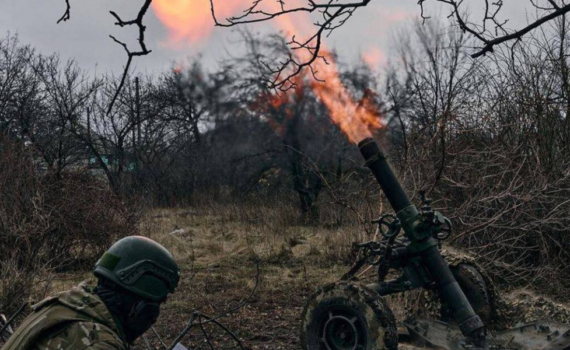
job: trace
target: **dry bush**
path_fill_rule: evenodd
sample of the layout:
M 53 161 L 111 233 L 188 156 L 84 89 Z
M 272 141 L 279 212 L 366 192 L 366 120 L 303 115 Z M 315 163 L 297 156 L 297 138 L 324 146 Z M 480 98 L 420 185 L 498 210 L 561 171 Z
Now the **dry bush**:
M 443 171 L 440 178 L 436 181 L 441 162 L 441 153 L 433 152 L 434 138 L 416 130 L 409 133 L 408 158 L 399 160 L 395 165 L 404 169 L 401 178 L 418 203 L 417 190 L 434 188 L 430 196 L 435 200 L 433 206 L 451 219 L 454 225 L 454 234 L 448 243 L 477 255 L 480 264 L 484 266 L 499 284 L 508 288 L 530 288 L 564 300 L 568 299 L 567 291 L 570 286 L 566 277 L 570 269 L 570 246 L 567 239 L 570 225 L 570 162 L 567 138 L 568 127 L 566 120 L 545 114 L 526 115 L 509 100 L 511 114 L 505 115 L 498 114 L 496 124 L 490 125 L 484 121 L 467 122 L 467 116 L 456 116 L 457 123 L 448 123 L 449 133 L 445 138 L 445 158 Z M 403 150 L 396 147 L 390 152 L 397 154 Z M 526 128 L 519 127 L 528 124 Z
M 541 156 L 533 151 L 526 152 L 489 145 L 476 152 L 472 149 L 459 153 L 452 163 L 438 194 L 445 202 L 446 211 L 453 217 L 457 227 L 457 233 L 452 243 L 478 254 L 482 262 L 496 278 L 510 286 L 539 288 L 552 295 L 567 298 L 566 290 L 570 285 L 565 277 L 570 270 L 570 246 L 567 241 L 568 229 L 570 222 L 570 169 L 568 159 L 561 158 L 557 169 L 546 170 L 540 166 Z
M 37 283 L 48 276 L 44 272 L 48 271 L 90 268 L 103 251 L 119 237 L 136 233 L 138 217 L 130 206 L 126 205 L 109 190 L 107 186 L 82 173 L 73 173 L 51 176 L 33 161 L 30 155 L 30 150 L 18 143 L 2 138 L 0 142 L 0 258 L 2 281 L 0 293 L 0 310 L 13 310 L 19 303 L 35 293 L 42 285 Z
M 43 205 L 50 215 L 51 226 L 57 228 L 50 240 L 59 242 L 58 253 L 57 257 L 65 267 L 90 267 L 117 238 L 136 233 L 139 214 L 133 206 L 122 201 L 107 188 L 105 184 L 94 179 L 86 174 L 68 174 L 60 179 L 47 179 L 43 182 L 45 199 Z

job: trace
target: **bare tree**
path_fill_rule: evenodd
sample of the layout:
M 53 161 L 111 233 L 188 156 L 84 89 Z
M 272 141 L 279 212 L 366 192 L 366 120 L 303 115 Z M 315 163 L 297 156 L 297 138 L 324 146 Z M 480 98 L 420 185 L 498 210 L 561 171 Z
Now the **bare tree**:
M 115 11 L 110 11 L 110 13 L 116 20 L 115 26 L 124 27 L 133 26 L 137 27 L 138 33 L 138 39 L 139 51 L 132 51 L 126 43 L 111 35 L 110 38 L 115 42 L 123 47 L 127 55 L 127 61 L 124 67 L 120 82 L 112 98 L 108 101 L 107 114 L 110 114 L 119 95 L 130 73 L 130 68 L 134 58 L 150 54 L 152 51 L 148 49 L 145 40 L 145 36 L 146 26 L 143 22 L 153 0 L 144 0 L 144 2 L 140 8 L 135 19 L 129 20 L 123 20 Z M 64 22 L 71 19 L 71 7 L 70 0 L 65 0 L 66 8 L 64 13 L 57 23 Z
M 29 64 L 35 56 L 34 50 L 30 47 L 20 45 L 19 41 L 17 36 L 8 36 L 0 40 L 0 131 L 7 134 L 20 134 L 17 121 L 14 117 L 14 110 L 17 109 L 16 104 L 17 101 L 25 98 L 25 96 L 35 95 L 30 91 L 35 89 L 33 75 Z M 22 110 L 22 106 L 18 109 Z
M 57 55 L 45 56 L 36 54 L 26 46 L 19 46 L 17 39 L 8 37 L 0 49 L 4 54 L 0 70 L 0 75 L 3 79 L 1 100 L 2 132 L 25 143 L 35 156 L 39 157 L 38 165 L 59 178 L 66 167 L 77 162 L 82 156 L 81 146 L 69 130 L 71 125 L 77 121 L 89 98 L 97 88 L 97 81 L 88 79 L 83 71 L 72 61 L 63 64 Z
M 462 112 L 464 108 L 474 108 L 473 100 L 479 98 L 482 79 L 477 70 L 483 66 L 483 62 L 470 59 L 465 49 L 470 43 L 465 34 L 444 28 L 441 23 L 433 22 L 422 25 L 419 21 L 414 24 L 415 35 L 411 38 L 406 38 L 404 33 L 400 35 L 398 48 L 401 65 L 392 67 L 392 72 L 388 74 L 386 95 L 390 97 L 391 103 L 393 130 L 398 130 L 402 138 L 403 161 L 401 166 L 405 166 L 410 152 L 419 152 L 432 160 L 425 171 L 424 189 L 431 192 L 444 174 L 446 166 L 448 133 L 452 133 L 454 125 L 457 121 L 456 116 Z M 405 135 L 410 132 L 418 132 L 428 141 L 431 147 L 410 150 Z M 402 118 L 403 113 L 407 115 L 406 122 Z
M 87 77 L 86 73 L 79 68 L 74 61 L 68 61 L 63 65 L 58 56 L 39 56 L 31 66 L 41 85 L 41 96 L 44 109 L 40 111 L 34 111 L 31 117 L 36 119 L 36 125 L 27 125 L 25 129 L 27 136 L 38 153 L 42 156 L 51 172 L 59 177 L 64 169 L 71 164 L 77 164 L 86 158 L 83 146 L 78 141 L 74 134 L 70 131 L 78 122 L 80 117 L 85 111 L 89 101 L 99 88 L 100 83 L 97 79 L 93 80 Z
M 138 140 L 138 125 L 157 115 L 141 117 L 137 112 L 141 110 L 138 103 L 146 97 L 140 98 L 135 80 L 127 78 L 126 83 L 108 76 L 103 82 L 100 89 L 92 96 L 87 107 L 80 117 L 80 121 L 72 125 L 72 131 L 88 149 L 91 158 L 98 167 L 103 171 L 112 187 L 116 193 L 124 193 L 128 188 L 127 183 L 131 180 L 129 175 L 134 169 L 136 162 L 134 150 Z M 116 98 L 116 108 L 112 109 L 109 115 L 108 110 L 109 102 Z M 120 84 L 126 85 L 121 90 L 117 89 Z M 116 91 L 120 91 L 119 95 L 115 97 Z
M 320 221 L 319 205 L 324 190 L 327 199 L 340 203 L 349 195 L 343 191 L 345 175 L 354 173 L 355 165 L 346 159 L 353 149 L 344 135 L 334 125 L 331 119 L 331 112 L 314 91 L 314 82 L 305 73 L 295 76 L 295 89 L 277 95 L 264 84 L 262 78 L 266 73 L 265 66 L 261 62 L 265 60 L 270 61 L 286 52 L 288 48 L 283 38 L 279 36 L 261 38 L 246 32 L 243 37 L 248 49 L 245 56 L 235 61 L 235 69 L 241 73 L 237 84 L 240 94 L 241 107 L 271 128 L 269 135 L 262 136 L 273 141 L 263 152 L 256 151 L 249 155 L 242 155 L 241 159 L 249 161 L 250 167 L 254 163 L 259 171 L 251 174 L 253 184 L 270 171 L 278 171 L 286 190 L 294 195 L 303 222 L 315 224 Z M 349 95 L 356 101 L 370 101 L 370 108 L 378 113 L 383 108 L 380 99 L 372 91 L 376 88 L 373 76 L 362 66 L 354 69 L 344 68 L 341 77 Z M 335 220 L 342 221 L 342 215 L 338 215 Z M 271 150 L 271 157 L 267 156 Z
M 299 42 L 294 35 L 289 44 L 292 50 L 297 52 L 302 51 L 301 55 L 290 55 L 277 65 L 272 67 L 273 79 L 269 81 L 271 89 L 286 90 L 294 86 L 292 78 L 306 68 L 314 73 L 313 64 L 318 60 L 323 60 L 326 64 L 326 57 L 321 53 L 323 38 L 329 35 L 336 29 L 343 25 L 361 8 L 368 6 L 372 2 L 368 0 L 356 1 L 308 0 L 303 6 L 293 2 L 279 1 L 277 6 L 265 0 L 255 0 L 250 7 L 245 9 L 241 15 L 220 20 L 216 16 L 216 9 L 215 0 L 210 0 L 213 17 L 217 26 L 230 27 L 242 24 L 269 21 L 281 16 L 292 15 L 298 13 L 316 13 L 320 14 L 320 20 L 315 21 L 315 30 L 305 39 Z M 520 29 L 510 30 L 505 26 L 509 19 L 501 20 L 503 1 L 490 2 L 486 0 L 482 5 L 484 14 L 482 20 L 473 23 L 465 13 L 469 10 L 467 1 L 445 0 L 418 0 L 423 20 L 431 18 L 426 15 L 425 6 L 430 2 L 442 4 L 451 9 L 449 16 L 454 18 L 460 30 L 475 37 L 483 45 L 470 55 L 475 58 L 492 51 L 495 46 L 511 40 L 519 40 L 526 34 L 539 27 L 550 20 L 563 16 L 570 11 L 570 4 L 566 4 L 564 0 L 552 0 L 538 1 L 530 0 L 531 5 L 538 11 L 538 18 Z
M 531 286 L 548 281 L 562 281 L 569 268 L 568 248 L 562 238 L 568 224 L 570 178 L 568 152 L 568 121 L 566 117 L 568 102 L 564 88 L 567 84 L 568 36 L 567 23 L 560 17 L 555 23 L 556 33 L 539 30 L 512 48 L 501 48 L 488 60 L 473 61 L 465 58 L 469 43 L 457 36 L 431 35 L 425 26 L 417 26 L 416 39 L 427 42 L 414 51 L 409 45 L 401 47 L 406 57 L 398 71 L 392 73 L 387 95 L 391 97 L 391 128 L 397 130 L 392 154 L 406 154 L 396 163 L 405 162 L 401 168 L 401 176 L 412 190 L 433 188 L 434 205 L 450 213 L 456 232 L 451 243 L 479 254 L 482 263 L 503 282 L 519 286 Z M 563 283 L 549 283 L 549 292 L 562 297 L 567 285 Z M 431 62 L 432 53 L 437 53 L 437 65 Z M 443 172 L 439 171 L 443 159 L 446 163 Z M 437 186 L 431 185 L 438 179 Z

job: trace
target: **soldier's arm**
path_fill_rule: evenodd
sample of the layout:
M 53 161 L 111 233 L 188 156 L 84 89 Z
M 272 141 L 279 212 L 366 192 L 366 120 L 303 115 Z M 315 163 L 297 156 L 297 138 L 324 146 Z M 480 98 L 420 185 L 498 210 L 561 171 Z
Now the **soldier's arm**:
M 74 322 L 51 332 L 48 330 L 46 335 L 41 338 L 32 349 L 47 350 L 125 350 L 126 348 L 118 336 L 112 330 L 105 326 L 97 323 L 87 322 Z

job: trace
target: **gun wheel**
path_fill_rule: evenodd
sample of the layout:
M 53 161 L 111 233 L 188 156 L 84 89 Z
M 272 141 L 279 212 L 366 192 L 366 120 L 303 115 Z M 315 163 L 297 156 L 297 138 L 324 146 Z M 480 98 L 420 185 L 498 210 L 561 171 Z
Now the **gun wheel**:
M 322 287 L 310 297 L 304 308 L 302 315 L 301 336 L 302 349 L 310 350 L 397 350 L 397 332 L 395 320 L 391 311 L 382 298 L 372 291 L 358 283 L 348 282 L 339 282 Z

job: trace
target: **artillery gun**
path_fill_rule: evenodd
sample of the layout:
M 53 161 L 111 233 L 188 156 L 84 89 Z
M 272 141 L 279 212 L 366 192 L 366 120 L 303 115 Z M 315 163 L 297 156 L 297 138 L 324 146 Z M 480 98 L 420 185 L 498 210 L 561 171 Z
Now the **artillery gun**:
M 525 325 L 512 329 L 493 332 L 486 326 L 494 316 L 493 296 L 489 290 L 488 280 L 476 265 L 465 263 L 450 266 L 440 252 L 441 242 L 451 235 L 451 221 L 431 207 L 431 201 L 421 194 L 422 205 L 420 209 L 412 204 L 391 169 L 385 156 L 374 141 L 369 138 L 362 141 L 358 145 L 368 167 L 380 185 L 395 213 L 383 215 L 373 222 L 378 225 L 379 240 L 353 245 L 361 257 L 354 265 L 338 282 L 322 287 L 307 300 L 302 314 L 301 341 L 304 350 L 395 350 L 399 347 L 407 349 L 428 348 L 448 350 L 485 350 L 489 349 L 536 350 L 559 350 L 570 349 L 570 326 L 549 322 Z M 383 297 L 416 289 L 434 290 L 442 306 L 442 313 L 448 322 L 429 319 L 414 319 L 405 321 L 399 331 L 392 312 Z M 375 265 L 377 269 L 377 282 L 365 285 L 353 277 L 366 264 Z M 399 277 L 387 280 L 392 271 L 401 273 Z

